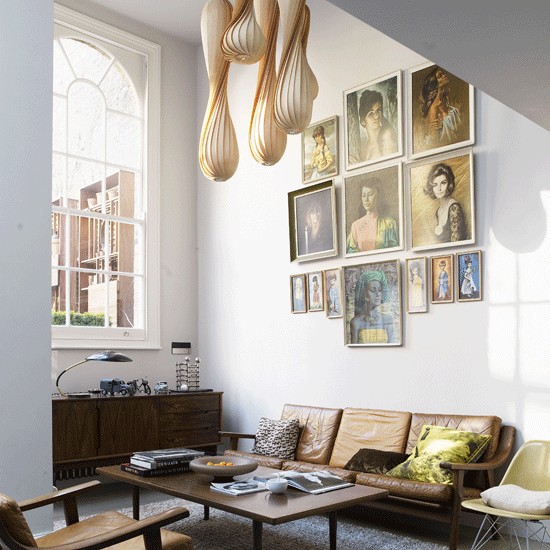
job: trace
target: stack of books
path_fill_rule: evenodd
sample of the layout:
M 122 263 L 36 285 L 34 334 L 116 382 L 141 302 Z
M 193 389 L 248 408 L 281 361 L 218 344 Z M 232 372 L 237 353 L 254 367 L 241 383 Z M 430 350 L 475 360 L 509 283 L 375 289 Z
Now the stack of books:
M 136 452 L 130 458 L 130 462 L 121 464 L 121 470 L 145 477 L 159 476 L 189 472 L 189 462 L 198 457 L 204 456 L 204 452 L 186 448 L 174 448 L 170 449 L 165 449 Z

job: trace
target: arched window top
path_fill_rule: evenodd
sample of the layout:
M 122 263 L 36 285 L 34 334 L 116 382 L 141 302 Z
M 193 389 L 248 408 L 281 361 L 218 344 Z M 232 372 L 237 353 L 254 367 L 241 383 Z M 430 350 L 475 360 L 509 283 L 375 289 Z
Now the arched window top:
M 140 116 L 140 104 L 134 83 L 119 62 L 109 53 L 92 43 L 79 38 L 60 38 L 55 41 L 54 50 L 54 92 L 65 97 L 68 93 L 68 89 L 76 79 L 83 79 L 88 80 L 98 86 L 104 94 L 106 104 L 108 109 L 135 116 Z

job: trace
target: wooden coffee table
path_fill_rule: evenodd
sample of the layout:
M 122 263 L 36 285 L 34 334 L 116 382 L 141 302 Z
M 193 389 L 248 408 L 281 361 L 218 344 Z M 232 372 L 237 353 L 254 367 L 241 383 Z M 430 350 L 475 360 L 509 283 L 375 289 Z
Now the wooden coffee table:
M 331 550 L 336 550 L 337 518 L 337 511 L 345 508 L 386 497 L 389 493 L 385 490 L 358 485 L 340 489 L 317 495 L 313 495 L 290 488 L 283 495 L 275 495 L 267 491 L 238 496 L 226 495 L 210 489 L 212 477 L 192 472 L 176 475 L 153 477 L 142 477 L 122 471 L 119 466 L 97 468 L 98 474 L 133 485 L 133 514 L 135 519 L 139 519 L 139 489 L 142 487 L 201 504 L 205 506 L 205 520 L 209 517 L 209 506 L 243 517 L 251 519 L 253 523 L 253 550 L 262 549 L 262 529 L 264 523 L 276 525 L 319 514 L 327 513 L 329 517 L 329 538 Z M 277 471 L 269 468 L 259 467 L 254 473 L 247 476 L 237 476 L 237 480 L 252 475 L 266 475 Z

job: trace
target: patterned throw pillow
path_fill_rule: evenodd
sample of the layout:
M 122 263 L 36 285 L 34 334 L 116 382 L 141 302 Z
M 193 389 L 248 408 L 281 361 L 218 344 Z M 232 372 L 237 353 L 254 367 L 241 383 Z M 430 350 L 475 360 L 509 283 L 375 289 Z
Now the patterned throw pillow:
M 440 462 L 459 463 L 468 463 L 477 461 L 483 453 L 489 442 L 491 436 L 470 432 L 462 431 L 444 427 L 424 425 L 416 445 L 408 459 L 391 470 L 386 474 L 392 477 L 436 483 L 453 484 L 453 472 L 440 467 Z
M 298 440 L 299 432 L 299 422 L 297 419 L 287 420 L 274 420 L 263 417 L 260 419 L 255 441 L 252 452 L 266 456 L 284 459 L 293 459 Z

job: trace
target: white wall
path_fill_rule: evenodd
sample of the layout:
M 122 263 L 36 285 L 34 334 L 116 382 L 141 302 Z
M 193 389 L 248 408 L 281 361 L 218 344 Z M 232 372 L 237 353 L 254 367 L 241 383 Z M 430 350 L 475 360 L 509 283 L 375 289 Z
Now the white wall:
M 51 1 L 20 0 L 16 2 L 0 2 L 0 157 L 0 247 L 2 262 L 0 333 L 2 395 L 0 399 L 0 491 L 18 499 L 28 498 L 51 490 L 51 406 L 49 390 L 50 365 L 50 254 L 51 140 L 52 24 L 53 5 Z M 49 522 L 47 514 L 33 517 L 32 525 L 40 530 Z
M 192 353 L 198 355 L 197 306 L 196 199 L 196 180 L 197 150 L 195 120 L 196 114 L 196 47 L 84 0 L 60 0 L 60 4 L 161 45 L 161 112 L 160 209 L 160 292 L 161 350 L 131 350 L 126 353 L 134 359 L 132 363 L 91 363 L 78 368 L 63 377 L 63 390 L 68 391 L 79 391 L 98 386 L 99 380 L 104 377 L 116 376 L 126 380 L 147 376 L 152 388 L 158 380 L 167 380 L 171 387 L 175 387 L 175 356 L 171 355 L 171 341 L 190 341 L 193 347 Z M 52 351 L 52 392 L 56 376 L 66 367 L 90 354 L 90 350 Z
M 278 417 L 285 402 L 337 407 L 355 406 L 428 412 L 496 414 L 520 429 L 519 439 L 550 438 L 549 341 L 546 335 L 550 313 L 550 270 L 547 219 L 550 206 L 550 161 L 547 154 L 550 143 L 550 134 L 481 92 L 477 94 L 477 143 L 474 149 L 475 163 L 477 244 L 457 250 L 480 249 L 484 250 L 485 297 L 482 302 L 433 305 L 428 314 L 404 315 L 404 346 L 397 348 L 345 348 L 342 320 L 327 320 L 323 313 L 292 315 L 289 309 L 289 275 L 385 259 L 415 256 L 409 251 L 345 259 L 342 251 L 337 258 L 300 263 L 289 262 L 287 192 L 301 188 L 300 136 L 289 136 L 285 157 L 273 168 L 262 167 L 253 161 L 247 147 L 248 120 L 255 87 L 256 67 L 234 66 L 230 69 L 229 99 L 240 147 L 240 164 L 236 175 L 226 183 L 209 182 L 199 172 L 198 195 L 199 291 L 199 333 L 204 375 L 212 386 L 224 391 L 224 428 L 255 432 L 259 416 Z M 307 57 L 319 81 L 320 93 L 315 102 L 312 122 L 337 114 L 340 118 L 340 159 L 343 159 L 343 91 L 394 71 L 414 67 L 425 59 L 322 0 L 310 4 L 313 17 Z M 207 98 L 207 81 L 202 55 L 199 51 L 200 118 Z M 339 245 L 343 251 L 342 166 L 340 175 L 335 178 L 339 208 Z

